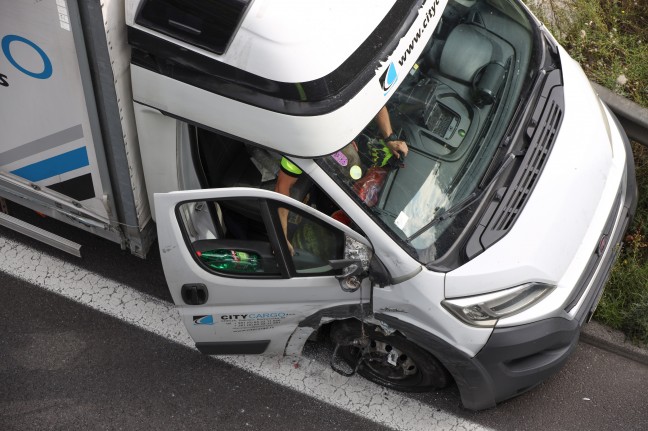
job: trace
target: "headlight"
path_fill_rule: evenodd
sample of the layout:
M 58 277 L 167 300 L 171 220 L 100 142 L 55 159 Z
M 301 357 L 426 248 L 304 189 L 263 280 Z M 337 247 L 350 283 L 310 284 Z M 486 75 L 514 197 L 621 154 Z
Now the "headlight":
M 442 305 L 459 319 L 472 326 L 487 327 L 494 327 L 498 319 L 508 317 L 523 311 L 534 305 L 550 293 L 557 286 L 534 282 L 508 289 L 488 294 L 442 301 Z

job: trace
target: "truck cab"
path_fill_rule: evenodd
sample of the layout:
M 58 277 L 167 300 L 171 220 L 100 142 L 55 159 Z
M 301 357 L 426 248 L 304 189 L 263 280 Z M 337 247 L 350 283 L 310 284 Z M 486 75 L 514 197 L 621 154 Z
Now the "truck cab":
M 205 354 L 299 354 L 307 338 L 328 333 L 347 369 L 398 391 L 425 391 L 457 382 L 465 408 L 483 409 L 530 389 L 562 366 L 576 345 L 581 325 L 591 318 L 636 204 L 636 188 L 629 142 L 611 113 L 594 94 L 583 72 L 518 0 L 404 0 L 333 2 L 219 0 L 215 1 L 127 0 L 125 8 L 134 109 L 146 187 L 157 228 L 161 257 L 171 294 L 196 347 Z M 377 127 L 373 118 L 386 107 L 394 137 L 407 143 L 407 156 L 399 158 L 384 151 L 387 138 Z M 301 172 L 291 196 L 275 192 L 281 161 L 286 159 Z M 282 225 L 281 212 L 288 213 L 287 226 Z

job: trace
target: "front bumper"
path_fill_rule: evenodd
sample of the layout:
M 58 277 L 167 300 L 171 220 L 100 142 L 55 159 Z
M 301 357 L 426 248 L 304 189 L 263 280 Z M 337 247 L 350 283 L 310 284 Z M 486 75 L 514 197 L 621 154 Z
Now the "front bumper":
M 604 287 L 619 252 L 626 231 L 635 213 L 638 194 L 632 152 L 627 136 L 622 131 L 627 159 L 625 182 L 620 188 L 618 199 L 610 215 L 610 219 L 601 237 L 607 237 L 608 243 L 605 253 L 598 249 L 593 251 L 591 260 L 574 290 L 575 294 L 566 302 L 564 317 L 552 318 L 529 324 L 504 328 L 496 328 L 483 349 L 473 358 L 484 370 L 495 385 L 493 389 L 495 403 L 499 402 L 517 395 L 531 388 L 559 370 L 566 361 L 578 342 L 581 326 L 590 319 L 603 292 Z M 623 130 L 615 117 L 619 132 Z

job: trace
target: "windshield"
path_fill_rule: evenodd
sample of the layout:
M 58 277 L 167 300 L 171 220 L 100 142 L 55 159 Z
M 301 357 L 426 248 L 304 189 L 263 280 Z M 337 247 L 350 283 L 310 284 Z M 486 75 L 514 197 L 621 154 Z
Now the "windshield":
M 516 109 L 525 80 L 528 75 L 533 43 L 531 25 L 519 6 L 510 0 L 450 0 L 432 37 L 421 56 L 386 105 L 391 130 L 385 128 L 376 117 L 355 140 L 336 153 L 319 159 L 318 163 L 389 232 L 407 245 L 407 249 L 422 263 L 427 264 L 441 257 L 456 241 L 468 221 L 466 217 L 456 217 L 456 208 L 470 201 L 489 166 Z M 399 141 L 405 141 L 408 156 L 398 159 L 390 149 Z

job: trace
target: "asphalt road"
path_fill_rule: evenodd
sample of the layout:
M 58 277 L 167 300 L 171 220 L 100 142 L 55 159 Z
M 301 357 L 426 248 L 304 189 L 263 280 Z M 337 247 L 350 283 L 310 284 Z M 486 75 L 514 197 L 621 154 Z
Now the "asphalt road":
M 503 430 L 648 430 L 648 406 L 645 395 L 648 384 L 648 367 L 582 343 L 560 372 L 535 389 L 487 411 L 471 412 L 462 408 L 456 388 L 424 394 L 404 396 L 369 385 L 364 390 L 364 381 L 353 379 L 339 384 L 339 391 L 356 392 L 356 404 L 334 405 L 284 386 L 280 380 L 271 381 L 226 362 L 202 355 L 195 350 L 43 289 L 37 285 L 11 275 L 19 271 L 20 259 L 34 259 L 32 251 L 74 264 L 97 277 L 105 277 L 157 298 L 163 303 L 170 302 L 156 251 L 145 261 L 120 251 L 118 245 L 71 230 L 67 237 L 84 244 L 84 259 L 78 260 L 0 227 L 0 248 L 7 255 L 7 243 L 22 245 L 9 268 L 0 266 L 0 285 L 4 294 L 0 309 L 0 429 L 225 429 L 281 430 L 288 429 L 331 430 L 381 429 L 385 426 L 403 429 L 448 429 L 448 422 L 437 421 L 437 414 L 454 420 L 452 429 L 477 429 L 481 427 Z M 394 408 L 381 417 L 382 404 L 396 400 L 406 413 L 409 403 L 423 406 L 428 414 L 402 422 Z M 309 344 L 304 356 L 314 363 L 326 361 L 328 345 Z M 380 400 L 369 391 L 380 393 Z
M 365 430 L 382 429 L 370 421 L 299 394 L 225 363 L 210 358 L 53 294 L 3 274 L 0 278 L 6 296 L 0 307 L 2 337 L 0 343 L 0 380 L 4 382 L 0 395 L 0 421 L 2 429 L 44 430 L 49 429 L 222 429 L 235 430 L 286 429 L 331 430 L 354 429 Z

